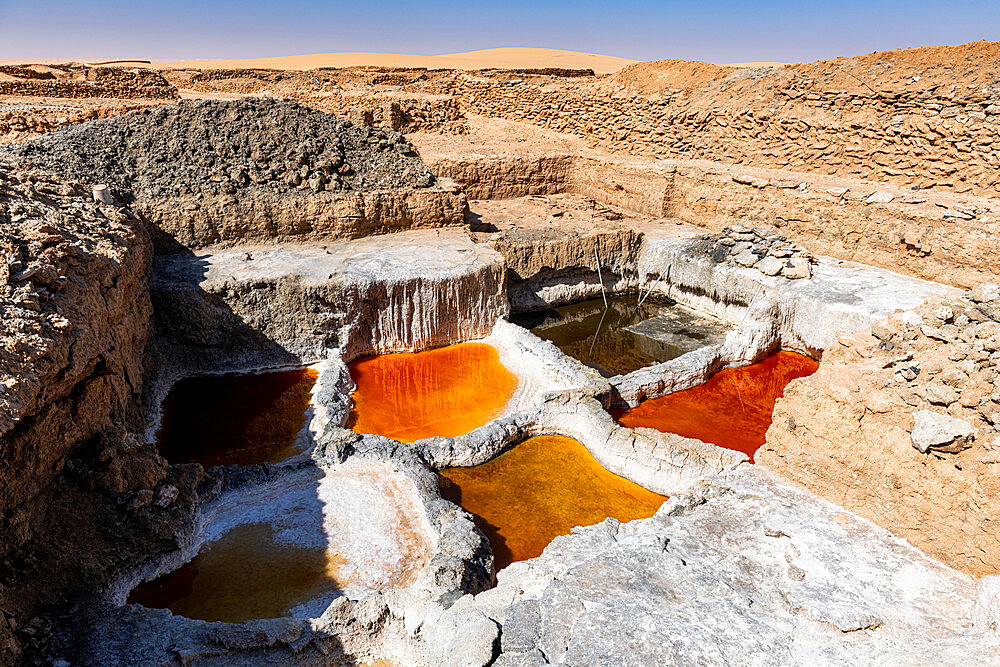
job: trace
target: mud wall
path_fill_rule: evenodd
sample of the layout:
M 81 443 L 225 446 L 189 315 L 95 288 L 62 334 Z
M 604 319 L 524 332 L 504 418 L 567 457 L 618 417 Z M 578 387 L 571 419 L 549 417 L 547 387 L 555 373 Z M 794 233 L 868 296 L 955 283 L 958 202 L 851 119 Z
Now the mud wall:
M 61 471 L 67 459 L 82 443 L 102 431 L 116 429 L 136 421 L 142 381 L 141 359 L 148 335 L 151 309 L 147 283 L 152 247 L 140 223 L 116 208 L 94 205 L 67 186 L 31 176 L 22 181 L 0 171 L 0 199 L 16 217 L 10 221 L 0 217 L 0 256 L 6 259 L 0 272 L 1 313 L 0 361 L 0 445 L 0 555 L 31 538 L 33 517 L 45 509 L 32 502 Z M 48 208 L 47 202 L 58 202 L 58 208 Z M 44 195 L 31 200 L 30 192 Z

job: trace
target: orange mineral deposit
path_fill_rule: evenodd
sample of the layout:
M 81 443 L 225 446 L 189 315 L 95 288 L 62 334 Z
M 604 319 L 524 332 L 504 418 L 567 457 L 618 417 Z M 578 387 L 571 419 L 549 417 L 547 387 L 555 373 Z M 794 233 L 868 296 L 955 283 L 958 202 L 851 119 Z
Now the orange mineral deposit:
M 818 361 L 796 353 L 781 351 L 755 364 L 721 371 L 699 386 L 645 401 L 634 408 L 612 411 L 613 418 L 628 428 L 645 427 L 693 438 L 745 453 L 753 459 L 754 453 L 765 441 L 765 434 L 771 422 L 775 401 L 782 396 L 785 386 L 793 379 L 810 375 L 818 369 Z
M 442 496 L 469 511 L 480 529 L 489 539 L 495 558 L 494 569 L 499 570 L 513 562 L 537 557 L 556 536 L 569 534 L 572 527 L 596 524 L 610 517 L 625 521 L 652 516 L 666 498 L 604 469 L 582 444 L 571 438 L 560 436 L 538 436 L 526 440 L 487 463 L 469 468 L 451 468 L 440 471 Z
M 500 414 L 516 389 L 518 379 L 500 363 L 498 351 L 493 346 L 482 343 L 464 343 L 415 353 L 398 353 L 362 358 L 350 363 L 349 370 L 357 388 L 352 395 L 354 405 L 349 424 L 355 432 L 383 435 L 403 442 L 411 442 L 433 436 L 456 436 L 465 434 L 485 424 Z

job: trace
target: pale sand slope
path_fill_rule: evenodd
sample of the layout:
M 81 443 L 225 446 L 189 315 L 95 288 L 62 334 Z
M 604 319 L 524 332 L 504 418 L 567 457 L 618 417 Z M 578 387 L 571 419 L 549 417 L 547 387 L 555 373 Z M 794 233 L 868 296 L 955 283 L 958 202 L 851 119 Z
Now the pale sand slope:
M 434 56 L 368 53 L 336 53 L 234 60 L 202 60 L 152 61 L 155 67 L 186 67 L 204 69 L 259 68 L 302 70 L 324 67 L 378 66 L 391 67 L 420 67 L 453 69 L 514 68 L 537 68 L 556 67 L 574 69 L 591 69 L 600 74 L 614 72 L 637 61 L 618 57 L 542 48 L 511 48 L 490 49 L 453 54 Z
M 246 59 L 212 60 L 154 60 L 114 61 L 112 65 L 144 67 L 149 63 L 158 68 L 189 68 L 206 69 L 261 68 L 285 70 L 305 70 L 323 67 L 379 66 L 386 67 L 421 67 L 450 69 L 519 68 L 535 68 L 558 67 L 572 69 L 592 69 L 598 74 L 612 73 L 638 61 L 611 56 L 543 48 L 506 47 L 435 56 L 371 53 L 337 53 Z M 25 64 L 57 64 L 71 62 L 94 64 L 111 60 L 79 58 L 47 59 L 0 58 L 0 65 Z M 770 66 L 784 66 L 785 63 L 760 62 L 756 63 L 728 63 L 719 65 L 733 67 Z

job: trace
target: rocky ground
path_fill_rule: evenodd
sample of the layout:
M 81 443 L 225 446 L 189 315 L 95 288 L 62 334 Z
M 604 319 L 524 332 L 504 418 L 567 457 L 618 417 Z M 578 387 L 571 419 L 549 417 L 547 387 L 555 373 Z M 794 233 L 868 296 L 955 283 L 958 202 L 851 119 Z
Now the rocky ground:
M 614 665 L 627 656 L 631 664 L 957 664 L 995 661 L 1000 645 L 986 623 L 971 624 L 967 608 L 975 581 L 947 568 L 879 528 L 747 464 L 738 469 L 707 480 L 697 488 L 667 502 L 654 518 L 623 524 L 610 520 L 556 539 L 538 559 L 515 564 L 501 574 L 496 589 L 459 601 L 456 606 L 481 610 L 503 624 L 497 665 Z M 985 613 L 993 598 L 985 593 L 978 604 Z

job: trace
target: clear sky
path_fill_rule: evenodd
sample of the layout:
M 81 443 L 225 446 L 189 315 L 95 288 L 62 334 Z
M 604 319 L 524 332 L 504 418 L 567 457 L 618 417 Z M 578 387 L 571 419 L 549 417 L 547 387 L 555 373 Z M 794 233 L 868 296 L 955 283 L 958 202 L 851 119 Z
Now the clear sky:
M 672 58 L 704 60 L 712 62 L 805 61 L 913 46 L 963 43 L 979 39 L 1000 40 L 1000 0 L 829 0 L 825 2 L 782 0 L 749 2 L 737 0 L 461 0 L 0 0 L 0 58 L 237 58 L 361 51 L 433 55 L 504 46 L 533 46 L 592 52 L 644 60 Z

